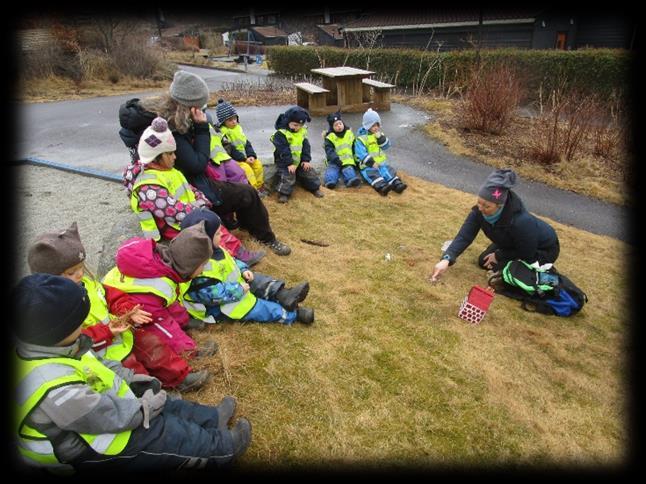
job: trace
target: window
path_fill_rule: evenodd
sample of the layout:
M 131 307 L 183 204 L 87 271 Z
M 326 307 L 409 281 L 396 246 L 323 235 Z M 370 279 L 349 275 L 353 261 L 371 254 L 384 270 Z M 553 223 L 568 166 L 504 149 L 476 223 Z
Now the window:
M 567 32 L 557 32 L 556 41 L 556 49 L 565 50 L 567 49 Z

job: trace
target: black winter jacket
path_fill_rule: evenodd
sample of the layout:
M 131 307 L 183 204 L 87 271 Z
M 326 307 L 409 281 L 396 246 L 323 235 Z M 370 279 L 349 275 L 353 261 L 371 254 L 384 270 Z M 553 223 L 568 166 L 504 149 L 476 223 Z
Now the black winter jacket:
M 480 230 L 497 246 L 496 257 L 499 262 L 520 259 L 531 263 L 537 260 L 537 251 L 548 251 L 558 243 L 558 238 L 554 229 L 545 222 L 532 215 L 526 210 L 522 201 L 511 189 L 500 218 L 494 225 L 487 222 L 476 206 L 472 208 L 457 235 L 444 254 L 449 256 L 450 264 L 454 263 L 457 258 L 473 241 Z
M 274 133 L 273 143 L 275 147 L 274 154 L 274 162 L 280 167 L 285 169 L 293 163 L 290 147 L 288 142 L 283 133 L 278 131 Z M 280 114 L 275 123 L 275 129 L 285 129 L 289 130 L 288 122 L 288 118 L 290 111 L 303 108 L 294 107 L 289 109 L 284 113 Z M 301 162 L 311 162 L 311 149 L 309 141 L 306 137 L 303 143 L 301 155 Z
M 326 137 L 331 133 L 333 133 L 340 138 L 344 136 L 346 132 L 350 127 L 346 125 L 341 133 L 337 133 L 331 129 L 326 132 L 324 140 L 324 148 L 326 155 L 327 162 L 330 164 L 334 164 L 340 167 L 343 165 L 337 153 L 334 144 Z M 354 155 L 354 142 L 352 145 L 352 151 Z

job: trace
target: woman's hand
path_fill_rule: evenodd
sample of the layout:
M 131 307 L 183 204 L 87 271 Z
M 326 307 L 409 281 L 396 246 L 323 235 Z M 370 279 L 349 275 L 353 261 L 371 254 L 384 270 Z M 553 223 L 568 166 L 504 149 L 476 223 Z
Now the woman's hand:
M 485 264 L 483 264 L 486 269 L 492 269 L 492 268 L 496 263 L 497 265 L 497 260 L 495 252 L 493 252 L 484 257 L 483 262 Z
M 442 260 L 438 262 L 435 266 L 434 271 L 431 277 L 431 282 L 436 282 L 444 272 L 448 269 L 449 265 L 449 260 L 443 259 Z
M 199 108 L 194 107 L 190 107 L 191 117 L 194 123 L 198 124 L 202 124 L 207 122 L 207 120 L 206 113 Z

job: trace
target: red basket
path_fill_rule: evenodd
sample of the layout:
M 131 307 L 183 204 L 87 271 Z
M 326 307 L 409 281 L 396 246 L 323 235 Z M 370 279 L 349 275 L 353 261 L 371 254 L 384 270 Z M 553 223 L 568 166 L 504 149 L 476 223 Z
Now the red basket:
M 458 316 L 469 323 L 476 324 L 480 323 L 486 314 L 493 299 L 495 294 L 493 289 L 489 287 L 485 289 L 477 285 L 472 287 L 468 294 L 463 301 L 458 312 Z

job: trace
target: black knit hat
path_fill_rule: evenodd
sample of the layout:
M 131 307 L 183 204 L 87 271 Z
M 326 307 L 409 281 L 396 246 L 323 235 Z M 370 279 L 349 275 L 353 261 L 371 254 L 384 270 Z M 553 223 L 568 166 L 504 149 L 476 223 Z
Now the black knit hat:
M 212 239 L 217 231 L 221 224 L 221 219 L 216 213 L 202 206 L 201 208 L 192 210 L 181 222 L 180 226 L 182 230 L 197 224 L 201 221 L 205 221 L 205 230 L 208 236 Z
M 234 116 L 238 116 L 237 112 L 233 106 L 222 99 L 219 99 L 216 108 L 216 113 L 219 127 L 228 119 Z
M 298 122 L 303 124 L 311 121 L 310 115 L 309 115 L 308 111 L 303 108 L 298 106 L 295 106 L 290 108 L 284 113 L 286 118 L 287 118 L 287 122 Z
M 336 112 L 328 115 L 326 119 L 329 125 L 330 132 L 331 131 L 333 131 L 333 126 L 335 122 L 339 120 L 343 122 L 345 127 L 345 123 L 341 117 L 341 113 L 340 112 Z
M 17 315 L 12 326 L 13 331 L 17 338 L 23 342 L 46 346 L 53 346 L 68 337 L 82 325 L 90 310 L 90 301 L 85 288 L 69 279 L 61 276 L 39 273 L 35 273 L 25 277 L 12 289 L 11 300 L 15 305 Z

